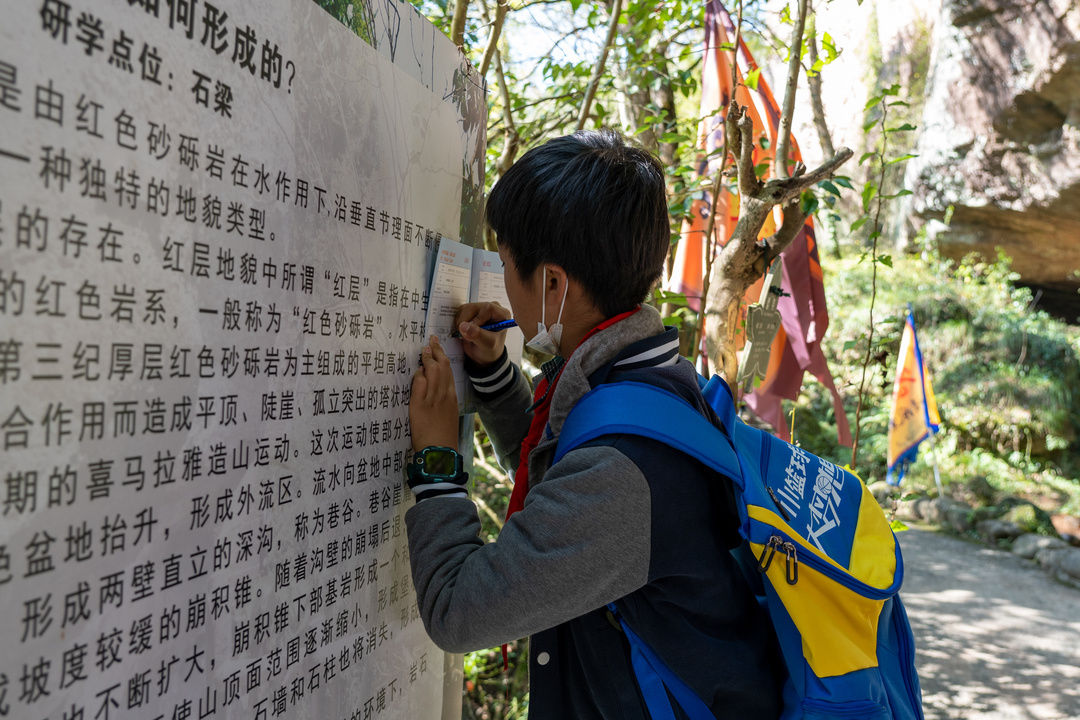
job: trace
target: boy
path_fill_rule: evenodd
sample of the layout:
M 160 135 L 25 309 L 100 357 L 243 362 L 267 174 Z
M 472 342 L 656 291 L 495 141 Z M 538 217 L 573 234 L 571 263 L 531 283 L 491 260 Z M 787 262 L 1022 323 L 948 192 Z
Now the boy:
M 413 381 L 410 410 L 413 446 L 418 454 L 408 473 L 417 502 L 406 515 L 414 582 L 423 623 L 436 644 L 450 652 L 473 651 L 530 635 L 530 718 L 644 720 L 650 716 L 636 682 L 625 635 L 604 606 L 613 601 L 626 622 L 719 718 L 766 720 L 779 715 L 781 666 L 773 631 L 730 550 L 740 545 L 731 483 L 662 443 L 637 436 L 611 435 L 583 445 L 551 464 L 562 423 L 577 400 L 595 384 L 630 379 L 672 390 L 709 417 L 692 366 L 678 355 L 678 331 L 664 327 L 657 312 L 641 303 L 661 273 L 670 237 L 662 166 L 652 155 L 626 145 L 617 133 L 602 130 L 558 138 L 525 154 L 491 190 L 486 217 L 497 235 L 512 312 L 532 347 L 554 355 L 532 395 L 522 374 L 507 358 L 501 333 L 485 332 L 478 326 L 510 315 L 494 303 L 462 306 L 457 320 L 483 421 L 503 466 L 516 469 L 507 522 L 496 542 L 485 545 L 477 536 L 480 524 L 451 451 L 457 444 L 457 404 L 452 376 L 443 350 L 433 337 Z

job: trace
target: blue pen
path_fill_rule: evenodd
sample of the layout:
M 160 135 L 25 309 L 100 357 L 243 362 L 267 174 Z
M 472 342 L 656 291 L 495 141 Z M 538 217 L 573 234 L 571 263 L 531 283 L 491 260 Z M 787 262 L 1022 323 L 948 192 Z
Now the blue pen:
M 492 322 L 480 326 L 482 330 L 489 331 L 499 331 L 514 327 L 517 327 L 517 322 L 513 319 L 507 319 L 507 320 Z
M 491 322 L 480 326 L 481 329 L 487 331 L 501 331 L 513 327 L 517 327 L 517 322 L 513 319 Z M 461 337 L 460 332 L 455 328 L 451 333 L 451 338 L 457 338 Z

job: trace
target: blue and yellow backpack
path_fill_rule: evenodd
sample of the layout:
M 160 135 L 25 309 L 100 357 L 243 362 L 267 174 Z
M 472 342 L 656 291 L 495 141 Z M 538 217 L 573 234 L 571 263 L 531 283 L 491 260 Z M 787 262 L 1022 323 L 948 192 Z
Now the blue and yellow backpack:
M 704 397 L 720 419 L 719 428 L 682 399 L 656 386 L 630 381 L 601 384 L 582 397 L 569 414 L 561 430 L 555 461 L 576 446 L 608 434 L 634 434 L 657 439 L 699 460 L 734 482 L 742 534 L 757 560 L 763 597 L 778 637 L 788 673 L 785 684 L 783 720 L 865 719 L 870 720 L 923 720 L 912 632 L 898 593 L 903 577 L 902 553 L 886 517 L 862 481 L 852 473 L 739 420 L 729 387 L 715 376 L 707 382 L 699 377 Z M 629 642 L 635 676 L 653 720 L 674 720 L 671 698 L 691 720 L 708 720 L 714 717 L 706 706 L 625 623 L 614 603 L 608 607 L 619 620 Z

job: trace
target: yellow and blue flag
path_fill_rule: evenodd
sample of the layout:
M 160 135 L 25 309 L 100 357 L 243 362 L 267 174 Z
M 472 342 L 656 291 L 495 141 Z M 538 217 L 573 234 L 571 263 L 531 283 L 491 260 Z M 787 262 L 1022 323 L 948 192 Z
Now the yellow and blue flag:
M 898 361 L 893 393 L 893 410 L 889 421 L 888 440 L 887 479 L 889 483 L 898 485 L 903 478 L 906 469 L 916 458 L 919 444 L 933 433 L 937 433 L 941 423 L 932 386 L 919 345 L 913 316 L 909 305 L 898 357 Z

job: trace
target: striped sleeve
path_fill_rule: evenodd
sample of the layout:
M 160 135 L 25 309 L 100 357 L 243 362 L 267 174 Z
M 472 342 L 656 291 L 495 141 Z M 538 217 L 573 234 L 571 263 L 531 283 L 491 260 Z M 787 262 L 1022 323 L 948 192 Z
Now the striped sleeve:
M 478 399 L 482 401 L 490 400 L 498 396 L 508 389 L 514 386 L 516 373 L 520 372 L 510 360 L 505 347 L 500 359 L 489 365 L 481 366 L 471 362 L 467 357 L 465 365 L 466 370 Z

